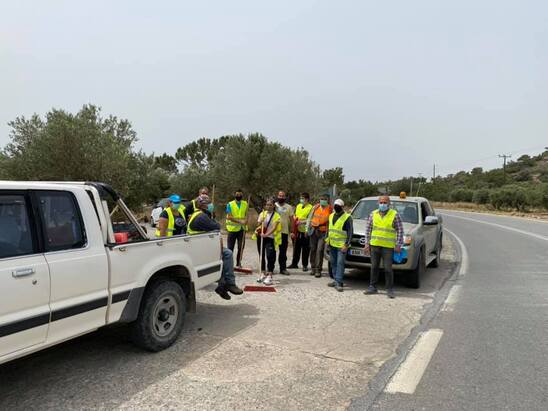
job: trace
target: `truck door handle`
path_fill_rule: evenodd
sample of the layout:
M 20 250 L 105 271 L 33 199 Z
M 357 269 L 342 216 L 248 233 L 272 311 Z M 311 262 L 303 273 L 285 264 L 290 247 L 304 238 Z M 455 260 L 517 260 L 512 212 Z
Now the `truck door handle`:
M 12 271 L 12 277 L 17 278 L 29 276 L 35 274 L 35 269 L 33 268 L 22 268 L 20 269 L 16 269 Z
M 187 237 L 183 237 L 183 239 L 185 242 L 189 242 L 190 240 L 191 239 Z
M 215 236 L 216 235 L 213 234 L 209 235 L 209 238 L 214 238 Z
M 124 252 L 128 249 L 125 247 L 120 247 L 117 249 L 121 252 Z

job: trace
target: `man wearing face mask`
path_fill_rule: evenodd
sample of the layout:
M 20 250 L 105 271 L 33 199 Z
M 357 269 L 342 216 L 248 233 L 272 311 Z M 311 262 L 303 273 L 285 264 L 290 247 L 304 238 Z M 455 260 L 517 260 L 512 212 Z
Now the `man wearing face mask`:
M 344 211 L 344 203 L 342 199 L 337 199 L 334 203 L 334 211 L 329 218 L 329 224 L 327 238 L 327 243 L 330 248 L 330 255 L 331 269 L 334 280 L 327 285 L 333 287 L 339 292 L 343 292 L 343 280 L 345 268 L 346 254 L 351 242 L 353 231 L 353 226 L 352 217 Z
M 214 208 L 207 195 L 201 195 L 196 200 L 197 211 L 193 213 L 188 222 L 188 228 L 187 233 L 190 235 L 196 235 L 214 231 L 220 231 L 221 227 L 211 216 Z M 225 300 L 231 300 L 229 292 L 235 295 L 239 295 L 244 292 L 235 284 L 235 277 L 233 269 L 233 252 L 227 248 L 223 247 L 221 242 L 223 267 L 221 278 L 215 291 L 218 294 Z
M 320 278 L 322 273 L 326 235 L 329 221 L 329 217 L 333 210 L 329 203 L 329 194 L 322 194 L 320 198 L 319 204 L 316 204 L 310 214 L 307 223 L 307 231 L 310 241 L 310 261 L 312 270 L 310 274 L 315 276 L 316 278 Z
M 294 217 L 296 228 L 291 235 L 294 241 L 294 245 L 292 263 L 288 268 L 297 270 L 299 261 L 302 254 L 302 263 L 303 271 L 307 273 L 308 269 L 310 250 L 309 239 L 306 230 L 306 226 L 308 218 L 313 208 L 312 204 L 310 204 L 310 197 L 308 193 L 304 192 L 301 195 L 300 201 L 295 210 L 295 217 Z
M 392 266 L 394 251 L 400 252 L 403 245 L 403 239 L 404 235 L 402 221 L 397 211 L 390 208 L 390 200 L 389 196 L 383 196 L 379 198 L 378 209 L 372 212 L 368 220 L 366 231 L 366 238 L 365 253 L 371 255 L 371 271 L 370 284 L 365 294 L 375 294 L 378 292 L 377 287 L 379 272 L 380 260 L 383 260 L 386 281 L 387 295 L 390 298 L 395 298 L 395 293 L 393 287 L 394 282 Z
M 226 227 L 228 234 L 227 243 L 229 249 L 233 252 L 237 241 L 238 245 L 236 261 L 237 267 L 241 267 L 241 262 L 244 238 L 246 230 L 247 220 L 248 205 L 247 201 L 243 200 L 243 193 L 241 189 L 238 189 L 234 195 L 234 200 L 228 203 L 226 207 Z
M 185 217 L 185 207 L 181 205 L 181 199 L 179 195 L 173 194 L 168 199 L 167 207 L 161 212 L 158 223 L 158 227 L 155 233 L 156 237 L 163 237 L 184 234 L 187 225 Z
M 286 203 L 286 193 L 283 191 L 279 191 L 276 204 L 275 205 L 277 213 L 280 215 L 281 233 L 281 239 L 282 241 L 279 247 L 279 255 L 278 259 L 280 271 L 280 274 L 289 275 L 287 268 L 287 251 L 289 240 L 289 236 L 291 228 L 291 224 L 293 217 L 293 207 Z

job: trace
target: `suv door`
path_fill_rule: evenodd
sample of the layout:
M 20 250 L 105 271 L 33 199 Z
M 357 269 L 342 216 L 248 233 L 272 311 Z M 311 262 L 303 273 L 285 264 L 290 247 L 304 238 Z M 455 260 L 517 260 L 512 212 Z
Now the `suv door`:
M 437 233 L 438 229 L 437 225 L 424 225 L 424 222 L 427 216 L 434 216 L 433 211 L 428 203 L 423 200 L 420 204 L 422 223 L 422 227 L 426 250 L 427 254 L 433 253 L 435 251 L 437 238 Z
M 48 342 L 54 342 L 78 335 L 95 329 L 106 324 L 106 315 L 108 304 L 108 263 L 97 218 L 89 196 L 85 192 L 57 191 L 45 191 L 40 190 L 33 193 L 38 205 L 45 255 L 50 270 L 51 286 L 51 321 L 48 336 Z
M 44 256 L 39 250 L 30 199 L 28 193 L 0 190 L 0 362 L 10 354 L 29 347 L 43 343 L 46 339 L 50 318 L 50 280 L 48 267 Z

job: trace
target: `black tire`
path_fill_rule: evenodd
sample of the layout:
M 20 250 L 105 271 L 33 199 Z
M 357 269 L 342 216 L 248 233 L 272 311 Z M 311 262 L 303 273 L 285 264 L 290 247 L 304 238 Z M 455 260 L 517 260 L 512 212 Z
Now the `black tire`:
M 131 324 L 131 339 L 135 344 L 144 349 L 155 352 L 160 351 L 172 345 L 181 333 L 184 323 L 184 319 L 186 311 L 186 298 L 183 290 L 180 285 L 173 281 L 169 280 L 160 280 L 160 281 L 150 284 L 145 291 L 138 314 L 137 320 Z
M 435 268 L 439 267 L 441 259 L 442 243 L 442 234 L 440 234 L 436 250 L 436 258 L 431 262 L 430 266 L 434 268 Z
M 408 286 L 411 288 L 417 289 L 420 288 L 420 283 L 422 275 L 426 272 L 426 263 L 425 265 L 426 258 L 424 248 L 425 247 L 421 247 L 418 258 L 417 264 L 414 270 L 409 273 Z

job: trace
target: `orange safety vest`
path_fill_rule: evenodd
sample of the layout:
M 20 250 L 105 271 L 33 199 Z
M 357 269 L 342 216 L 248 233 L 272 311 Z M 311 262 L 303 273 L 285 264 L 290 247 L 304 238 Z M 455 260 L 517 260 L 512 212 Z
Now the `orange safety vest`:
M 328 206 L 322 209 L 322 206 L 316 206 L 314 209 L 310 224 L 314 228 L 318 228 L 322 232 L 326 232 L 329 221 L 329 217 L 332 212 L 331 206 Z

